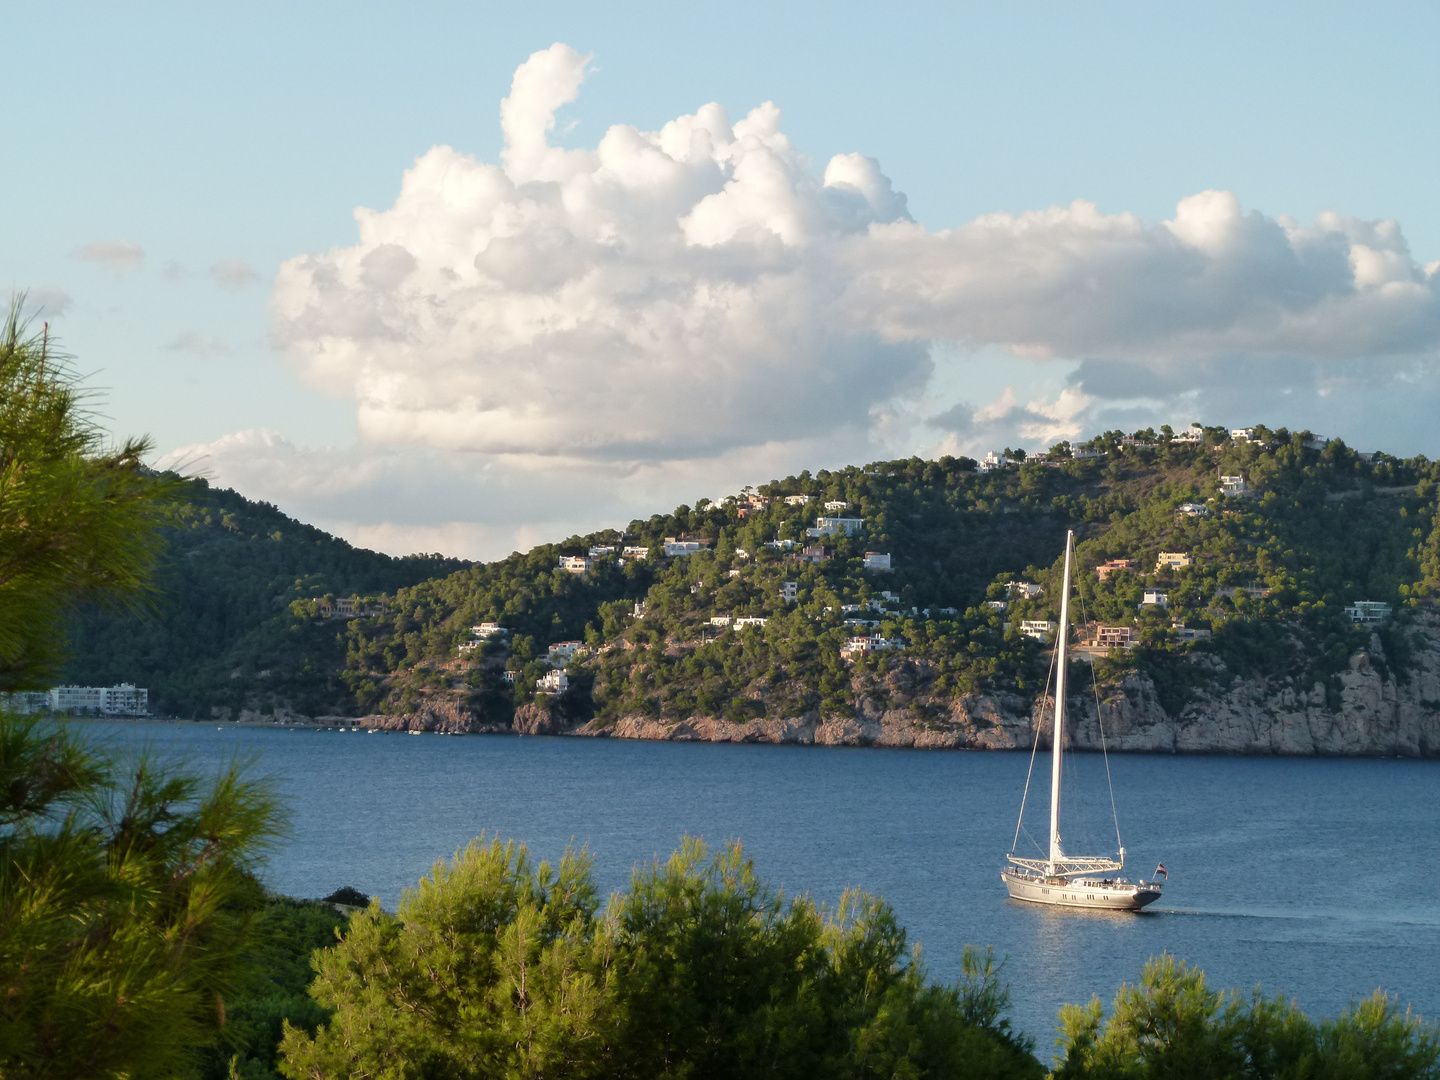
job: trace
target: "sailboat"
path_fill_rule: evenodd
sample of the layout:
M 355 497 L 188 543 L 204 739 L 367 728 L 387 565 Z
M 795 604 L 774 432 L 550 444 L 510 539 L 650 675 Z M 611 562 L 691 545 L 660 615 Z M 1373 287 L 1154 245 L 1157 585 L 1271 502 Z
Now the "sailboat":
M 1016 854 L 1029 786 L 1028 776 L 1021 806 L 1021 818 L 1002 878 L 1011 898 L 1034 903 L 1077 908 L 1138 911 L 1160 898 L 1162 888 L 1157 880 L 1132 882 L 1115 875 L 1124 868 L 1125 849 L 1119 842 L 1118 815 L 1116 821 L 1117 857 L 1066 854 L 1063 848 L 1059 828 L 1065 717 L 1069 605 L 1074 547 L 1073 530 L 1067 533 L 1057 641 L 1053 736 L 1051 754 L 1050 833 L 1048 858 L 1025 858 Z M 1158 866 L 1157 875 L 1167 873 Z

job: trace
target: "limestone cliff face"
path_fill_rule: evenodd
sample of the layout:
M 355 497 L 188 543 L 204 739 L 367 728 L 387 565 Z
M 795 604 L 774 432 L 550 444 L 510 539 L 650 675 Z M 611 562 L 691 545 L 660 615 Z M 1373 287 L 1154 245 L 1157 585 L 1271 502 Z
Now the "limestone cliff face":
M 1415 651 L 1402 677 L 1391 672 L 1378 637 L 1372 637 L 1370 651 L 1354 655 L 1339 679 L 1338 702 L 1323 684 L 1298 688 L 1282 671 L 1251 679 L 1238 679 L 1209 657 L 1213 684 L 1172 716 L 1164 710 L 1149 677 L 1138 674 L 1102 691 L 1099 709 L 1107 748 L 1120 751 L 1303 755 L 1440 757 L 1440 614 L 1423 613 L 1412 628 Z M 946 704 L 895 686 L 861 694 L 853 719 L 813 715 L 740 724 L 706 716 L 676 722 L 627 716 L 608 728 L 588 723 L 573 734 L 645 739 L 932 748 L 1029 749 L 1038 724 L 1042 747 L 1049 747 L 1049 702 L 1028 703 L 1018 695 L 971 695 Z M 1103 743 L 1093 693 L 1081 693 L 1069 698 L 1073 745 L 1098 751 Z M 894 698 L 909 700 L 896 708 Z
M 1385 656 L 1378 637 L 1373 637 L 1368 651 L 1354 655 L 1335 686 L 1298 686 L 1284 671 L 1241 680 L 1206 653 L 1196 659 L 1207 668 L 1208 686 L 1173 716 L 1164 709 L 1149 676 L 1134 673 L 1116 685 L 1099 688 L 1105 743 L 1111 751 L 1304 755 L 1440 757 L 1440 612 L 1420 612 L 1408 631 L 1415 647 L 1401 676 Z M 963 749 L 1030 749 L 1038 725 L 1042 749 L 1049 746 L 1049 703 L 1006 693 L 971 694 L 954 700 L 933 693 L 933 674 L 916 667 L 891 671 L 882 678 L 855 676 L 855 714 L 846 718 L 818 713 L 741 723 L 702 715 L 678 721 L 626 715 L 612 724 L 571 725 L 553 705 L 526 705 L 517 710 L 510 728 L 483 722 L 456 699 L 436 695 L 414 713 L 365 717 L 363 724 L 386 729 L 470 733 L 512 732 L 528 735 L 568 735 L 658 740 Z M 1068 700 L 1073 746 L 1099 751 L 1102 742 L 1095 695 L 1088 686 Z

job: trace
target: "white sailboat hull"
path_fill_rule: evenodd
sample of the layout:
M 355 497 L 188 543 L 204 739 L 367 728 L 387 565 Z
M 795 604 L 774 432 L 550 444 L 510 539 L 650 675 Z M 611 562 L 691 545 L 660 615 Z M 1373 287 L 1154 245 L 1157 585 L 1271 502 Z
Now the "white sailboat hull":
M 1097 881 L 1089 880 L 1048 881 L 1007 870 L 1000 874 L 1012 899 L 1034 903 L 1064 907 L 1122 911 L 1138 911 L 1160 898 L 1161 894 L 1159 885 L 1142 882 L 1137 884 L 1112 880 Z

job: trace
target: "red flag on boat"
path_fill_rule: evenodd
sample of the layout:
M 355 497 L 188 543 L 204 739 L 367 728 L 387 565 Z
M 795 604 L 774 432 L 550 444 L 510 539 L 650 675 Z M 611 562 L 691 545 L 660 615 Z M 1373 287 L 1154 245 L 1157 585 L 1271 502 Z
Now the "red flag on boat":
M 1162 862 L 1157 865 L 1156 875 L 1163 876 L 1168 882 L 1168 873 Z

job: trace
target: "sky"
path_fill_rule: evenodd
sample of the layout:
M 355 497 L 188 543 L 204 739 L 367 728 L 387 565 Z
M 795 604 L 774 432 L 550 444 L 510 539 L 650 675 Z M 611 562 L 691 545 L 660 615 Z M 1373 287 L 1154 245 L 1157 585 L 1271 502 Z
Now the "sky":
M 984 5 L 657 4 L 82 4 L 6 5 L 11 52 L 0 71 L 6 161 L 0 172 L 0 280 L 72 355 L 113 435 L 150 434 L 156 463 L 200 474 L 369 547 L 488 559 L 797 472 L 910 455 L 979 454 L 1158 424 L 1289 425 L 1397 454 L 1440 456 L 1440 64 L 1440 8 L 1434 4 Z

